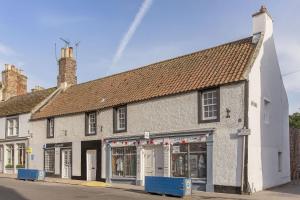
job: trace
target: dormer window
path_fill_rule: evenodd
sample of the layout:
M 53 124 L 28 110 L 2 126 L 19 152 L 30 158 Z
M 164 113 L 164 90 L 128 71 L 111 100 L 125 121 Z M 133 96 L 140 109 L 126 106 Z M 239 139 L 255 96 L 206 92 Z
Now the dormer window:
M 19 122 L 17 117 L 10 117 L 12 118 L 7 118 L 6 125 L 7 123 L 6 134 L 7 132 L 7 137 L 11 137 L 18 136 L 19 130 Z

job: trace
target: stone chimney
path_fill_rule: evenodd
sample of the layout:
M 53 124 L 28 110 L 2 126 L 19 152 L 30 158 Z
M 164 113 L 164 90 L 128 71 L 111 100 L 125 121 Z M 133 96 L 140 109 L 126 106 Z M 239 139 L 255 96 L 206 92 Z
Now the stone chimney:
M 273 22 L 272 18 L 267 9 L 265 6 L 261 6 L 260 10 L 252 15 L 253 21 L 253 35 L 255 35 L 261 33 L 265 34 L 265 37 L 267 33 L 267 37 L 273 34 Z
M 17 68 L 13 65 L 9 64 L 5 64 L 5 68 L 3 72 L 2 70 L 2 100 L 6 100 L 14 96 L 22 95 L 27 93 L 27 77 L 23 74 L 22 70 L 21 70 Z
M 76 61 L 73 57 L 73 48 L 71 47 L 67 47 L 65 48 L 61 48 L 61 56 L 58 62 L 59 66 L 59 74 L 57 78 L 57 86 L 60 87 L 61 87 L 77 84 L 76 68 L 77 66 Z

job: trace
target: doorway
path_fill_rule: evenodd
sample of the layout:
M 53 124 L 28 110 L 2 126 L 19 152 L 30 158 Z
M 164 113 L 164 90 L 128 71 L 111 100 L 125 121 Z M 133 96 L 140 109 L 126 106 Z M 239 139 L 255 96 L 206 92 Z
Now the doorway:
M 71 156 L 72 157 L 71 153 L 71 149 L 63 149 L 61 150 L 62 162 L 62 178 L 69 179 L 71 178 L 72 162 Z
M 164 176 L 164 155 L 163 146 L 161 145 L 152 145 L 154 146 L 149 146 L 145 147 L 144 154 L 144 170 L 145 176 Z
M 3 173 L 4 159 L 4 151 L 3 146 L 0 146 L 0 173 Z
M 87 175 L 87 181 L 94 181 L 96 180 L 97 164 L 97 151 L 95 150 L 87 150 L 86 153 L 86 162 L 87 162 L 86 166 L 87 172 L 86 171 Z

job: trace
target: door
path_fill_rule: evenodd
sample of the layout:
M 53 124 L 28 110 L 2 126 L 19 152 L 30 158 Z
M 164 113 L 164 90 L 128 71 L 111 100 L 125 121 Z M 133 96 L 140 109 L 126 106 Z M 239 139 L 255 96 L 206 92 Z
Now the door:
M 4 153 L 3 146 L 0 146 L 0 173 L 3 173 L 4 157 Z
M 62 155 L 62 178 L 70 179 L 71 177 L 71 169 L 72 171 L 71 165 L 72 167 L 71 160 L 71 149 L 64 149 L 61 151 Z
M 95 181 L 96 179 L 97 163 L 97 154 L 96 150 L 87 150 L 86 155 L 87 161 L 86 159 L 87 163 L 87 181 Z
M 144 155 L 144 162 L 145 160 L 144 166 L 145 166 L 144 170 L 145 176 L 163 176 L 164 174 L 164 156 L 163 147 L 164 146 L 160 145 L 153 146 L 155 145 L 148 147 L 145 148 Z

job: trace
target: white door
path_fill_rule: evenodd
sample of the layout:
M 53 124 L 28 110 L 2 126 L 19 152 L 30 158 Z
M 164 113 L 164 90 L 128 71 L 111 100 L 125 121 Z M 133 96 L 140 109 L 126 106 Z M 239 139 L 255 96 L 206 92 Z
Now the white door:
M 70 179 L 71 177 L 71 165 L 72 167 L 71 158 L 71 149 L 65 149 L 63 150 L 62 151 L 62 178 Z
M 156 146 L 155 149 L 155 176 L 164 176 L 164 150 L 162 145 L 158 145 L 160 146 Z
M 0 146 L 0 173 L 3 173 L 3 168 L 4 162 L 3 164 L 4 160 L 3 157 L 4 159 L 4 153 L 3 146 Z
M 152 148 L 145 148 L 144 153 L 144 172 L 145 176 L 153 176 L 155 175 L 155 171 L 154 167 L 155 163 L 154 158 L 154 149 Z
M 95 181 L 96 179 L 97 163 L 97 154 L 96 150 L 87 150 L 86 155 L 87 163 L 86 167 L 87 165 L 87 181 Z
M 145 166 L 144 170 L 145 176 L 163 176 L 164 174 L 164 157 L 163 146 L 161 145 L 154 145 L 150 147 L 146 147 L 144 153 L 144 166 Z

